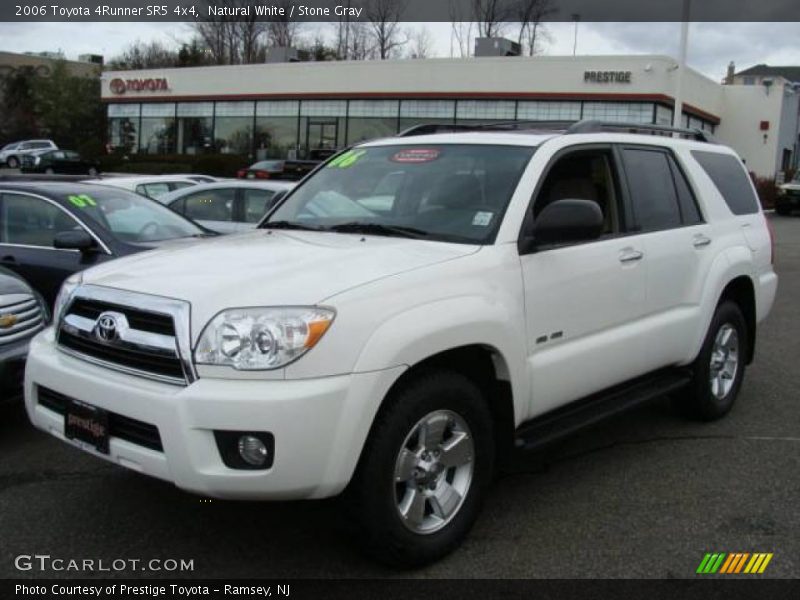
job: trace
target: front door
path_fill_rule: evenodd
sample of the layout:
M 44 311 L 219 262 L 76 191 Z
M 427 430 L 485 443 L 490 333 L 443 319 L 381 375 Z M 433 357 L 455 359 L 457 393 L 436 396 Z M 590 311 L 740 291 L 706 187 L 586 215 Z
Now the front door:
M 306 138 L 306 142 L 307 158 L 316 160 L 326 158 L 336 151 L 337 146 L 338 132 L 338 123 L 336 119 L 317 119 L 309 118 L 307 125 Z
M 636 321 L 644 316 L 646 280 L 644 253 L 626 234 L 619 176 L 614 155 L 610 147 L 592 146 L 561 152 L 550 164 L 530 208 L 533 221 L 545 205 L 560 199 L 580 199 L 598 202 L 605 218 L 604 234 L 598 239 L 587 242 L 538 248 L 520 257 L 524 283 L 529 369 L 531 380 L 531 416 L 537 415 L 639 375 L 643 367 L 643 341 L 637 332 Z

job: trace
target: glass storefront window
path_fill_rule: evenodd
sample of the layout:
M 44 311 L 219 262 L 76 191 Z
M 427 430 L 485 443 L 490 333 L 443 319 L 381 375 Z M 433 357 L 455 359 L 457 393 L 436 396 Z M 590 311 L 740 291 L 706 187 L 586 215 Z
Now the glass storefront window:
M 136 153 L 138 149 L 138 138 L 139 120 L 141 112 L 141 104 L 132 104 L 109 104 L 107 108 L 108 120 L 108 142 L 112 151 L 121 152 L 127 154 Z
M 580 102 L 574 101 L 519 101 L 517 109 L 517 117 L 519 120 L 544 121 L 572 121 L 581 119 L 581 106 Z
M 252 152 L 253 138 L 253 119 L 255 107 L 254 102 L 217 102 L 215 108 L 215 121 L 214 144 L 216 151 L 225 154 L 241 154 L 250 156 Z
M 456 107 L 456 123 L 504 121 L 514 120 L 515 116 L 515 101 L 469 100 L 458 100 Z
M 394 135 L 397 131 L 398 122 L 399 100 L 351 100 L 348 109 L 347 136 L 347 143 L 350 144 L 366 140 Z
M 175 105 L 171 103 L 155 103 L 151 104 L 142 104 L 142 114 L 139 141 L 140 152 L 146 154 L 167 154 L 176 152 L 176 132 Z
M 583 119 L 595 119 L 610 122 L 633 123 L 652 123 L 653 119 L 653 103 L 625 102 L 585 102 L 583 110 Z
M 298 121 L 297 117 L 257 117 L 255 134 L 256 160 L 297 158 L 297 133 Z
M 214 103 L 210 102 L 193 102 L 189 103 L 177 103 L 177 142 L 178 152 L 182 154 L 196 155 L 211 150 L 213 141 L 212 136 Z
M 450 100 L 402 100 L 400 104 L 400 123 L 399 130 L 402 131 L 414 126 L 424 124 L 453 123 L 455 116 L 455 102 Z
M 673 117 L 673 109 L 660 105 L 656 105 L 656 124 L 665 125 L 671 125 Z

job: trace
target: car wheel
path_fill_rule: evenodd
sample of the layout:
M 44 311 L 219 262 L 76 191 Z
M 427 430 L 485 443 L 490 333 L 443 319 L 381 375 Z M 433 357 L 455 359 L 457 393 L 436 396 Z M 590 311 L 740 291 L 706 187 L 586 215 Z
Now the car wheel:
M 706 336 L 702 349 L 693 365 L 693 380 L 689 387 L 675 397 L 678 406 L 685 415 L 700 420 L 709 421 L 718 419 L 726 415 L 731 409 L 739 392 L 743 379 L 749 343 L 745 321 L 741 311 L 737 304 L 731 301 L 723 301 L 717 308 Z
M 351 516 L 357 521 L 360 541 L 370 556 L 394 566 L 412 566 L 426 564 L 444 556 L 460 544 L 477 517 L 485 490 L 491 480 L 494 461 L 492 417 L 480 388 L 462 374 L 446 371 L 428 371 L 413 378 L 391 395 L 377 417 L 363 452 L 357 471 L 345 497 Z
M 88 170 L 88 175 L 92 177 L 96 177 L 98 174 L 97 168 L 91 167 Z
M 53 168 L 49 167 L 45 169 L 45 174 L 54 174 L 54 172 Z
M 12 156 L 7 159 L 6 163 L 9 168 L 17 168 L 19 165 L 19 161 L 16 157 Z

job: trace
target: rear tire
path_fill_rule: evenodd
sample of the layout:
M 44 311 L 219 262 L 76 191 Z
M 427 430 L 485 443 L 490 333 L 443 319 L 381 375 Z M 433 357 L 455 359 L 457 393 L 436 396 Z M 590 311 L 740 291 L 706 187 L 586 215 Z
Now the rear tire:
M 436 370 L 423 372 L 393 391 L 375 421 L 353 480 L 344 497 L 350 516 L 357 522 L 359 541 L 368 555 L 390 565 L 406 567 L 424 565 L 445 556 L 459 545 L 477 518 L 486 488 L 491 481 L 494 462 L 494 445 L 492 417 L 481 390 L 468 378 L 456 372 Z
M 45 169 L 45 174 L 53 174 L 55 173 L 53 169 L 49 167 Z
M 16 157 L 12 156 L 7 159 L 6 163 L 9 168 L 18 168 L 19 164 L 19 160 Z
M 682 413 L 691 418 L 704 421 L 716 420 L 726 415 L 732 408 L 742 384 L 749 345 L 746 323 L 740 308 L 734 301 L 724 300 L 716 309 L 700 353 L 692 366 L 693 376 L 692 383 L 674 397 L 675 402 Z

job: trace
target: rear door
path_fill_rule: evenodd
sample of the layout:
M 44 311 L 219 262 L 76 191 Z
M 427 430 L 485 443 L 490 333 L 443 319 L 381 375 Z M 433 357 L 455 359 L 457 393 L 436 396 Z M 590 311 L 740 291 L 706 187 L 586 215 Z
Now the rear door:
M 63 280 L 71 274 L 89 267 L 110 257 L 104 250 L 82 253 L 76 250 L 55 249 L 53 245 L 54 236 L 59 232 L 85 228 L 71 215 L 56 203 L 41 197 L 18 192 L 0 191 L 0 264 L 14 271 L 27 280 L 52 305 Z
M 645 312 L 645 261 L 641 241 L 629 236 L 617 158 L 610 145 L 590 145 L 563 150 L 552 158 L 534 195 L 526 220 L 534 222 L 544 206 L 560 199 L 582 199 L 597 202 L 604 214 L 605 232 L 600 238 L 592 241 L 541 247 L 520 257 L 525 295 L 526 322 L 532 395 L 532 417 L 549 410 L 644 373 L 643 340 L 636 325 Z
M 240 212 L 237 216 L 238 225 L 237 229 L 240 231 L 246 231 L 252 229 L 257 225 L 272 206 L 276 195 L 275 191 L 262 188 L 240 188 Z
M 637 145 L 619 147 L 632 211 L 634 239 L 638 240 L 646 256 L 646 316 L 641 323 L 642 330 L 647 339 L 647 356 L 651 370 L 685 360 L 691 342 L 696 338 L 694 331 L 699 323 L 702 283 L 714 257 L 710 228 L 699 209 L 694 192 L 679 160 L 669 148 Z

